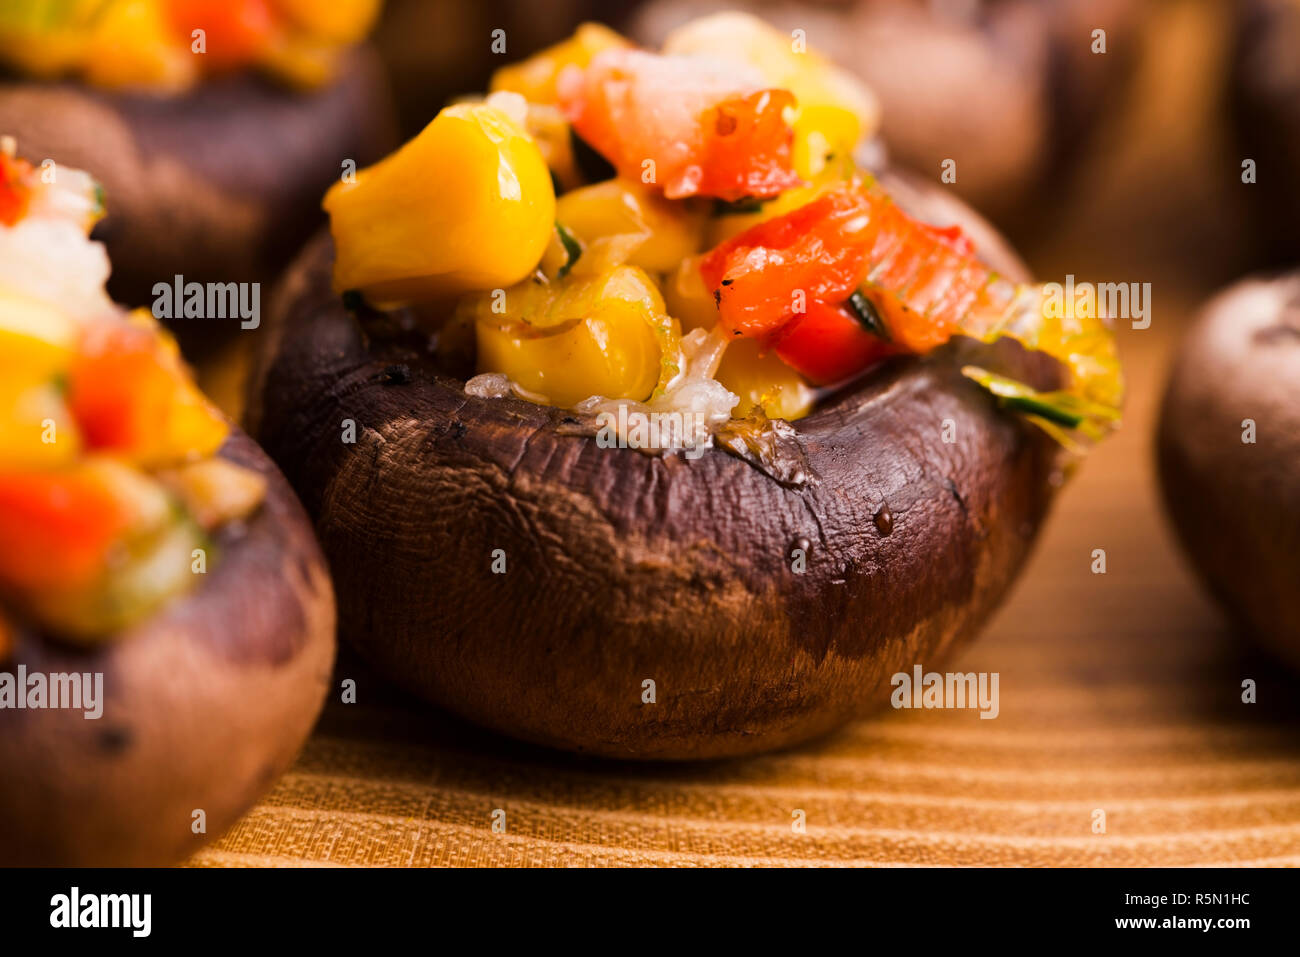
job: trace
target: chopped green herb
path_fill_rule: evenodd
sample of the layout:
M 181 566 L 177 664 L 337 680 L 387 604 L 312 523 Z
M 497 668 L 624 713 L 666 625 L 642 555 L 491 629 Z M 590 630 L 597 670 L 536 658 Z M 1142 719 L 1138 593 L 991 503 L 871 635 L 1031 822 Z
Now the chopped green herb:
M 712 211 L 712 216 L 719 217 L 730 215 L 752 214 L 761 211 L 765 200 L 754 197 L 744 197 L 734 201 L 714 200 Z
M 1072 432 L 1093 440 L 1101 439 L 1119 421 L 1119 409 L 1085 399 L 1072 392 L 1063 390 L 1040 392 L 1025 384 L 974 366 L 964 366 L 961 373 L 979 384 L 997 398 L 1004 407 L 1025 415 L 1038 424 L 1069 448 L 1076 445 L 1067 438 Z M 1061 428 L 1070 431 L 1062 434 Z
M 582 247 L 575 237 L 558 221 L 554 225 L 566 255 L 566 262 L 559 268 L 557 277 L 563 279 L 582 255 Z
M 616 177 L 616 171 L 612 164 L 575 131 L 570 127 L 571 148 L 575 163 L 585 182 L 590 183 L 600 182 Z
M 855 291 L 848 300 L 848 306 L 863 327 L 885 341 L 891 341 L 891 336 L 888 329 L 874 304 L 864 295 L 859 291 Z
M 1084 417 L 1070 412 L 1060 407 L 1035 397 L 1016 397 L 1001 399 L 1005 407 L 1028 414 L 1037 415 L 1047 420 L 1072 429 L 1078 428 L 1084 421 Z

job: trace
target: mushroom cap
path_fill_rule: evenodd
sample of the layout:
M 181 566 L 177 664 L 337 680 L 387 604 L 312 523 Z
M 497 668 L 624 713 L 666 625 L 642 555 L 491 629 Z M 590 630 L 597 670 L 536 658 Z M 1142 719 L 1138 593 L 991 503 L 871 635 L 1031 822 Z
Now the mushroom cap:
M 0 866 L 157 866 L 178 862 L 229 828 L 292 762 L 314 724 L 327 692 L 334 655 L 335 602 L 324 561 L 300 504 L 274 465 L 246 434 L 234 432 L 219 454 L 266 475 L 269 492 L 260 510 L 242 526 L 224 528 L 214 538 L 219 554 L 202 583 L 126 633 L 92 650 L 80 650 L 31 631 L 19 631 L 15 653 L 2 669 L 14 674 L 23 665 L 28 673 L 102 675 L 102 717 L 89 720 L 82 709 L 0 710 Z M 205 831 L 195 832 L 200 810 Z
M 1208 303 L 1180 345 L 1163 401 L 1157 442 L 1159 473 L 1169 516 L 1195 569 L 1238 622 L 1276 653 L 1300 666 L 1300 281 L 1300 272 L 1272 279 L 1251 279 L 1234 285 Z

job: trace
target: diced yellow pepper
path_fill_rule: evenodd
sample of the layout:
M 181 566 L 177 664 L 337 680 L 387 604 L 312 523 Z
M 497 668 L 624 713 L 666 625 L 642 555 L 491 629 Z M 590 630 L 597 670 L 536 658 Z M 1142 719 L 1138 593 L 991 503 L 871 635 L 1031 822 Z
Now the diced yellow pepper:
M 583 23 L 571 37 L 520 62 L 498 69 L 491 78 L 490 91 L 508 91 L 522 94 L 530 103 L 551 104 L 557 101 L 556 82 L 560 73 L 570 65 L 585 68 L 597 54 L 607 49 L 629 45 L 627 40 L 614 31 L 598 23 Z
M 55 383 L 20 386 L 8 381 L 0 382 L 0 467 L 21 469 L 54 467 L 74 462 L 82 450 L 82 440 L 75 421 L 68 409 L 61 391 Z
M 497 294 L 476 297 L 462 302 L 460 310 L 475 317 L 479 372 L 500 372 L 527 390 L 543 395 L 551 405 L 570 406 L 595 394 L 611 398 L 647 399 L 665 375 L 665 361 L 671 361 L 679 329 L 664 312 L 662 297 L 650 277 L 637 267 L 621 266 L 595 278 L 571 276 L 562 282 L 543 284 L 527 282 Z
M 593 259 L 610 266 L 619 264 L 603 256 L 600 247 L 602 242 L 618 237 L 632 237 L 631 241 L 615 244 L 626 262 L 658 274 L 673 271 L 683 259 L 700 251 L 704 224 L 703 214 L 683 204 L 667 201 L 635 184 L 620 178 L 569 191 L 557 201 L 557 218 L 583 245 Z
M 197 75 L 197 58 L 190 51 L 188 45 L 177 45 L 165 13 L 157 0 L 118 0 L 107 5 L 95 18 L 82 53 L 85 78 L 89 83 L 109 88 L 145 88 L 153 90 L 184 90 L 194 83 Z
M 448 106 L 417 136 L 387 158 L 357 174 L 355 183 L 337 182 L 324 197 L 335 245 L 334 287 L 337 291 L 360 290 L 370 302 L 382 306 L 454 296 L 465 292 L 509 287 L 528 276 L 537 266 L 552 235 L 556 201 L 549 172 L 537 146 L 515 120 L 497 107 L 483 103 Z
M 27 385 L 43 383 L 67 368 L 76 345 L 78 333 L 78 325 L 55 306 L 0 287 L 0 382 L 15 385 Z
M 305 31 L 337 45 L 350 45 L 358 42 L 366 36 L 376 20 L 383 0 L 276 0 L 274 5 L 280 10 L 296 25 Z
M 704 17 L 685 24 L 668 35 L 663 52 L 678 55 L 699 55 L 736 60 L 756 68 L 773 87 L 791 91 L 798 101 L 792 121 L 795 136 L 792 153 L 792 167 L 804 178 L 816 177 L 826 165 L 828 154 L 850 153 L 861 139 L 874 133 L 879 121 L 879 106 L 873 95 L 857 79 L 806 47 L 806 39 L 777 30 L 749 14 L 730 12 Z

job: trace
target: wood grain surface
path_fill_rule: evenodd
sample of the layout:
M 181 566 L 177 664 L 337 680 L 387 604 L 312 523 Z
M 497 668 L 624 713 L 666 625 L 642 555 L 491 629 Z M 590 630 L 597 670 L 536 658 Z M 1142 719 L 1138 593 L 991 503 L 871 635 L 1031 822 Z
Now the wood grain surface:
M 1156 496 L 1150 442 L 1152 419 L 1168 356 L 1171 322 L 1120 337 L 1133 389 L 1125 429 L 1093 455 L 1061 497 L 1030 567 L 985 634 L 952 668 L 1000 673 L 1000 715 L 983 721 L 972 711 L 898 711 L 867 720 L 804 748 L 753 759 L 695 765 L 640 766 L 581 760 L 509 742 L 435 714 L 389 688 L 345 655 L 337 677 L 358 680 L 358 704 L 333 703 L 299 761 L 265 800 L 218 843 L 194 857 L 195 865 L 341 864 L 346 865 L 675 865 L 868 864 L 877 865 L 1300 864 L 1300 716 L 1295 705 L 1297 678 L 1241 643 L 1191 579 L 1169 536 Z M 1241 681 L 1258 681 L 1259 704 L 1241 703 Z M 1107 574 L 1091 573 L 1093 548 L 1106 549 Z M 1092 833 L 1094 810 L 1106 812 L 1106 834 Z M 496 809 L 505 810 L 505 833 L 491 829 Z M 791 828 L 795 810 L 806 812 L 806 832 Z
M 1298 865 L 1300 856 L 1300 678 L 1245 644 L 1191 577 L 1168 532 L 1156 491 L 1152 451 L 1153 419 L 1172 348 L 1191 313 L 1211 288 L 1240 271 L 1248 240 L 1233 212 L 1234 157 L 1214 111 L 1227 4 L 1164 3 L 1142 50 L 1142 73 L 1126 114 L 1112 117 L 1080 191 L 1063 207 L 1045 212 L 1043 243 L 1024 250 L 1044 281 L 1073 274 L 1096 281 L 1153 281 L 1152 327 L 1120 334 L 1131 390 L 1124 430 L 1095 452 L 1060 497 L 1028 569 L 982 637 L 951 667 L 1000 673 L 1000 715 L 983 721 L 972 711 L 899 711 L 877 716 L 805 747 L 762 757 L 701 765 L 638 766 L 579 760 L 509 742 L 437 715 L 382 685 L 345 654 L 337 676 L 357 678 L 359 704 L 332 703 L 297 764 L 235 829 L 191 860 L 194 865 L 961 865 Z M 219 390 L 238 378 L 229 365 L 210 368 L 207 382 Z M 1258 682 L 1258 704 L 1241 703 L 1241 682 Z M 1095 548 L 1106 549 L 1107 574 L 1090 572 Z M 1106 833 L 1092 833 L 1095 810 L 1106 812 Z M 796 809 L 807 815 L 804 834 L 791 828 Z M 505 832 L 491 829 L 496 809 L 505 811 Z

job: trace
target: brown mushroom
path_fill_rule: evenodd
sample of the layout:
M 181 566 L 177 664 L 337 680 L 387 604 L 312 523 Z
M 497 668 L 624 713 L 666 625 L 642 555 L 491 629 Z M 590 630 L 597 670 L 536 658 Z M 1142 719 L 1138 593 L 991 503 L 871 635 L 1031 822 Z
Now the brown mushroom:
M 1300 215 L 1300 185 L 1295 172 L 1300 166 L 1300 68 L 1300 7 L 1289 0 L 1243 0 L 1231 6 L 1234 19 L 1233 52 L 1228 81 L 1228 101 L 1238 148 L 1230 153 L 1233 181 L 1238 181 L 1254 215 L 1254 237 L 1270 260 L 1279 264 L 1293 262 L 1300 253 L 1300 242 L 1293 224 Z
M 566 411 L 517 400 L 469 397 L 462 382 L 439 373 L 420 350 L 377 336 L 330 291 L 331 244 L 322 238 L 306 250 L 279 293 L 263 361 L 250 390 L 251 427 L 303 497 L 336 575 L 342 633 L 389 677 L 453 712 L 508 734 L 562 748 L 626 758 L 703 758 L 756 752 L 807 739 L 886 702 L 893 673 L 939 662 L 976 632 L 1010 584 L 1050 503 L 1057 448 L 1043 433 L 1008 413 L 960 373 L 961 348 L 924 361 L 897 361 L 833 397 L 796 427 L 817 484 L 790 488 L 739 458 L 715 448 L 696 460 L 599 447 L 591 437 L 565 433 Z M 901 203 L 940 222 L 973 221 L 975 215 L 928 184 L 892 182 Z M 1009 344 L 998 352 L 1006 369 L 1042 386 L 1057 375 L 1056 365 Z M 1019 276 L 1019 262 L 1002 255 L 994 265 Z
M 154 301 L 153 285 L 182 274 L 188 282 L 270 282 L 323 219 L 319 198 L 350 158 L 360 169 L 393 146 L 388 90 L 375 57 L 364 49 L 351 54 L 337 81 L 316 93 L 294 93 L 253 75 L 210 80 L 176 97 L 111 93 L 72 83 L 46 84 L 13 79 L 0 83 L 0 132 L 15 136 L 22 155 L 39 164 L 48 156 L 69 167 L 90 170 L 104 188 L 108 215 L 96 228 L 95 238 L 104 240 L 114 267 L 108 289 L 117 301 L 148 304 Z M 186 344 L 202 347 L 239 329 L 240 317 L 179 320 L 173 324 Z
M 244 434 L 235 432 L 220 454 L 267 476 L 270 489 L 260 510 L 242 527 L 222 530 L 215 541 L 221 555 L 201 585 L 127 633 L 92 651 L 80 651 L 29 630 L 18 630 L 14 649 L 0 669 L 15 675 L 21 665 L 28 675 L 103 673 L 102 717 L 88 720 L 83 710 L 0 710 L 0 866 L 153 866 L 178 862 L 227 829 L 269 786 L 296 756 L 323 704 L 334 655 L 334 601 L 324 562 L 301 507 L 270 459 Z
M 1265 645 L 1300 665 L 1300 280 L 1300 272 L 1276 279 L 1243 281 L 1212 300 L 1181 344 L 1164 400 L 1158 438 L 1160 477 L 1169 514 L 1193 565 L 1231 614 Z

